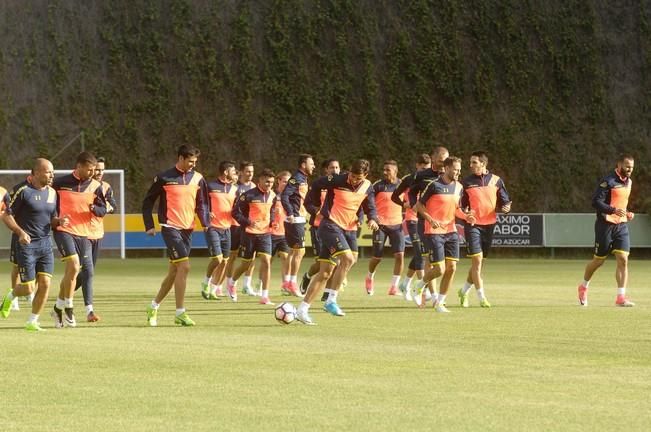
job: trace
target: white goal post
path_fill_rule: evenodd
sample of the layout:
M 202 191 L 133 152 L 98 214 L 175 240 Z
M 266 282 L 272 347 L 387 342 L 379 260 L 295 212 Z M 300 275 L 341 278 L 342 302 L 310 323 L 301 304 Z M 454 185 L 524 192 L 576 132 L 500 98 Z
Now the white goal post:
M 120 257 L 125 260 L 126 257 L 126 237 L 125 232 L 126 228 L 125 213 L 125 184 L 124 169 L 106 169 L 103 174 L 115 175 L 119 175 L 119 189 L 118 194 L 119 204 L 120 228 Z M 26 177 L 31 174 L 31 170 L 0 170 L 0 176 L 5 175 L 21 175 Z M 73 171 L 69 169 L 62 169 L 60 170 L 55 170 L 55 175 L 64 175 L 69 174 Z M 13 185 L 3 185 L 9 192 Z

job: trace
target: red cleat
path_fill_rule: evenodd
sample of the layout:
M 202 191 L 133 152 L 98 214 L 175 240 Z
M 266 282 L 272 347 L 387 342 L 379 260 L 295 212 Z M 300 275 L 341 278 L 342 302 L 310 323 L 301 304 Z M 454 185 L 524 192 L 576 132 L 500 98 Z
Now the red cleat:
M 92 311 L 87 315 L 87 322 L 97 322 L 101 320 L 101 317 Z
M 589 289 L 582 284 L 581 283 L 578 287 L 578 296 L 579 304 L 582 306 L 586 306 L 588 305 L 587 294 L 587 290 Z

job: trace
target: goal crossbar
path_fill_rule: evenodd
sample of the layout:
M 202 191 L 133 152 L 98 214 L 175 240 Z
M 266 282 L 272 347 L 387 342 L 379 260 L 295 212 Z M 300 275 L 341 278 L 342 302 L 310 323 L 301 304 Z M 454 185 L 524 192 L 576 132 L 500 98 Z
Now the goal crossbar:
M 119 205 L 120 227 L 120 257 L 125 260 L 126 257 L 126 239 L 125 233 L 126 229 L 125 210 L 125 178 L 123 169 L 108 169 L 103 172 L 106 174 L 113 174 L 119 176 Z M 27 175 L 31 174 L 31 170 L 0 170 L 0 175 Z M 64 170 L 60 169 L 53 172 L 56 174 L 67 174 L 71 173 L 71 169 Z

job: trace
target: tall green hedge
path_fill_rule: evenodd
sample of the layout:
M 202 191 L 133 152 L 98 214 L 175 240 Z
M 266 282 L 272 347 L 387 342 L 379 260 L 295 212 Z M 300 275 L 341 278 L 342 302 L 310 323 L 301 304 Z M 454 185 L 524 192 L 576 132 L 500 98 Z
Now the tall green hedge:
M 190 142 L 202 148 L 201 171 L 211 176 L 219 159 L 254 159 L 260 167 L 293 168 L 296 154 L 310 151 L 319 159 L 334 155 L 346 163 L 361 156 L 371 160 L 376 176 L 384 159 L 397 159 L 403 172 L 410 171 L 415 155 L 441 143 L 466 160 L 473 149 L 486 149 L 491 155 L 491 167 L 505 179 L 515 201 L 514 209 L 526 211 L 590 211 L 589 197 L 598 176 L 612 167 L 617 154 L 626 150 L 638 158 L 633 208 L 640 208 L 651 191 L 651 6 L 643 0 L 633 2 L 494 0 L 194 0 L 128 0 L 94 1 L 0 2 L 0 167 L 25 169 L 34 155 L 53 156 L 69 138 L 83 130 L 87 147 L 107 157 L 111 167 L 127 168 L 129 210 L 136 211 L 153 174 L 173 163 L 175 147 Z M 56 167 L 71 167 L 76 149 L 55 159 Z

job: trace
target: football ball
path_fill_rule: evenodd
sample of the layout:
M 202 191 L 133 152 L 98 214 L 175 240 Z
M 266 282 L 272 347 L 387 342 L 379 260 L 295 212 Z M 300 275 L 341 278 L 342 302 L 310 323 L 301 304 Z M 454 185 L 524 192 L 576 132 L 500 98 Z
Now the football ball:
M 296 316 L 296 309 L 291 303 L 283 302 L 276 307 L 274 312 L 276 320 L 281 324 L 291 324 L 295 320 Z

